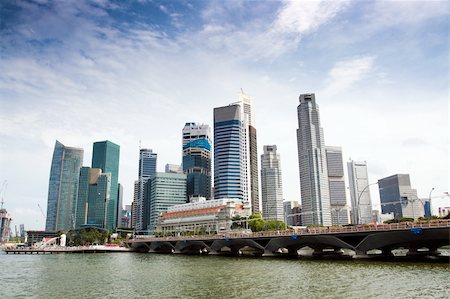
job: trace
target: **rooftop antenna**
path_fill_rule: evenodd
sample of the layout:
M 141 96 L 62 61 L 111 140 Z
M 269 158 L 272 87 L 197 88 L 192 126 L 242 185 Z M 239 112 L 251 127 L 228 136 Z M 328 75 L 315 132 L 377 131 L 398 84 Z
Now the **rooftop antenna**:
M 242 94 L 245 94 L 242 88 L 240 88 Z
M 139 140 L 139 150 L 141 150 L 141 140 Z

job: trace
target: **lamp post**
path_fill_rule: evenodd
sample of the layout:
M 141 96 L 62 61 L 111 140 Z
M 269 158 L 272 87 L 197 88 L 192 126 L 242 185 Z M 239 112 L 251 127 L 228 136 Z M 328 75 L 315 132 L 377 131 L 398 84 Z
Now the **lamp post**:
M 360 200 L 362 196 L 366 189 L 373 185 L 378 184 L 378 182 L 374 182 L 374 183 L 369 184 L 365 186 L 361 192 L 359 193 L 356 204 L 357 215 L 357 224 L 360 224 Z

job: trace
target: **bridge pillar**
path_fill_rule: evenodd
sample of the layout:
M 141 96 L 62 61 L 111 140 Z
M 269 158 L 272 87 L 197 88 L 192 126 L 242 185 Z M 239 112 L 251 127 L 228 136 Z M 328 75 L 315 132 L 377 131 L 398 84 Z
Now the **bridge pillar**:
M 441 252 L 439 252 L 437 247 L 429 247 L 428 255 L 433 256 L 440 256 L 441 254 Z

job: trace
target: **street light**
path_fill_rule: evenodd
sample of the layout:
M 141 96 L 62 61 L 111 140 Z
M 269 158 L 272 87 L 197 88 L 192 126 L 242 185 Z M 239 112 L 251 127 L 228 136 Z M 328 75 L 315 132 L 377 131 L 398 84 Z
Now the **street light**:
M 356 205 L 357 215 L 357 224 L 360 224 L 360 200 L 362 196 L 362 195 L 366 189 L 373 185 L 378 184 L 378 182 L 374 182 L 374 183 L 369 184 L 365 186 L 361 192 L 360 192 L 358 196 Z

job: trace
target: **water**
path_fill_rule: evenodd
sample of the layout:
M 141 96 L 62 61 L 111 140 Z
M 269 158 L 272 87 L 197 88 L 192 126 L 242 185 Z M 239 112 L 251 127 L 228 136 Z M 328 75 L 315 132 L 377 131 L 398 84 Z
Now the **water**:
M 93 254 L 19 255 L 8 255 L 0 253 L 0 298 L 450 298 L 450 266 L 446 264 L 378 262 L 370 261 L 303 260 L 293 259 L 263 258 L 242 258 L 211 256 L 192 256 L 125 253 Z

